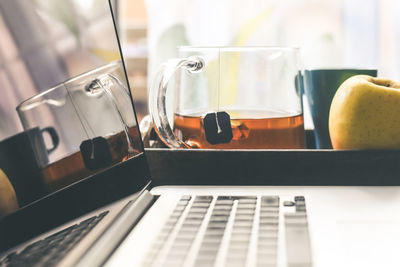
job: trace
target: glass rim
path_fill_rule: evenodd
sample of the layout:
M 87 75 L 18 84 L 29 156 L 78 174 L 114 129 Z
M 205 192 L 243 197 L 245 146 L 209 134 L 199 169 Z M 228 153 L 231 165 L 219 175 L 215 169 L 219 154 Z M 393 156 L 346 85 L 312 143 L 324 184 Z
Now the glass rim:
M 378 69 L 376 68 L 361 68 L 357 67 L 353 68 L 349 67 L 341 68 L 340 67 L 334 68 L 330 68 L 326 67 L 328 68 L 307 68 L 303 70 L 306 72 L 329 72 L 346 71 L 378 71 Z
M 183 45 L 185 46 L 177 46 L 177 50 L 182 51 L 191 51 L 212 50 L 220 50 L 229 52 L 230 51 L 234 52 L 239 51 L 292 51 L 299 51 L 301 47 L 291 46 L 189 46 Z
M 21 102 L 16 108 L 18 112 L 22 107 L 39 98 L 54 91 L 55 90 L 61 87 L 63 87 L 67 84 L 75 81 L 83 77 L 83 76 L 87 76 L 103 70 L 106 69 L 111 69 L 115 68 L 120 67 L 121 63 L 122 63 L 121 60 L 114 60 L 116 61 L 111 61 L 111 62 L 82 73 L 67 79 L 66 80 L 55 85 L 46 90 L 26 99 Z

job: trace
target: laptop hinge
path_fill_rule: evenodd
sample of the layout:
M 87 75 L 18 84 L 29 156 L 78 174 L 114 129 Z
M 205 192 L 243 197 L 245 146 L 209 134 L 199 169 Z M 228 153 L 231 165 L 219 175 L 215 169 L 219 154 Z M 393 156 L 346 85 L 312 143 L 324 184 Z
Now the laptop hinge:
M 91 266 L 101 266 L 108 258 L 128 233 L 135 225 L 146 211 L 154 202 L 155 198 L 149 191 L 145 190 L 136 201 L 129 202 L 120 215 L 93 245 L 89 249 L 75 265 L 84 267 Z

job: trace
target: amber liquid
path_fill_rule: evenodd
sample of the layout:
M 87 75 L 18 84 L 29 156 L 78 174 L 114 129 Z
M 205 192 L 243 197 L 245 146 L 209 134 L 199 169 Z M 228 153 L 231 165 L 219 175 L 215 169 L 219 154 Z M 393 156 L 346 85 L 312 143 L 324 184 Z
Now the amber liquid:
M 302 114 L 298 115 L 281 116 L 267 117 L 271 114 L 263 114 L 259 112 L 253 116 L 256 118 L 251 118 L 251 111 L 229 111 L 231 118 L 231 123 L 233 138 L 229 143 L 218 144 L 214 145 L 210 144 L 206 139 L 203 124 L 203 120 L 204 116 L 191 116 L 176 114 L 174 116 L 174 132 L 176 136 L 193 148 L 212 149 L 299 149 L 305 147 L 304 134 L 304 120 Z
M 50 192 L 54 191 L 94 174 L 100 170 L 90 170 L 86 169 L 80 150 L 59 160 L 52 163 L 41 170 L 43 180 Z M 121 162 L 134 155 L 140 153 L 141 145 L 137 127 L 131 127 L 128 131 L 133 140 L 134 154 L 128 155 L 128 145 L 125 133 L 123 131 L 113 135 L 105 136 L 106 139 L 109 145 L 113 164 Z

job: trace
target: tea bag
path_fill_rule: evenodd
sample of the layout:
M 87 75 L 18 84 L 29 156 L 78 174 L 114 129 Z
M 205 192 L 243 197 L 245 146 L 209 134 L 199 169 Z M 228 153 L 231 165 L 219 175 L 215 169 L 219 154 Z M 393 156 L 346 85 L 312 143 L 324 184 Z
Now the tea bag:
M 237 66 L 236 61 L 233 62 L 223 54 L 219 53 L 218 57 L 214 61 L 210 62 L 206 68 L 205 72 L 208 77 L 209 88 L 212 88 L 210 95 L 213 95 L 211 107 L 214 111 L 207 114 L 206 115 L 203 120 L 203 124 L 206 140 L 213 145 L 224 143 L 229 143 L 233 137 L 230 116 L 226 111 L 221 111 L 219 107 L 231 106 L 235 101 L 237 89 L 237 79 L 233 79 L 237 76 Z M 226 78 L 223 74 L 221 77 L 221 71 L 226 74 Z
M 209 113 L 204 117 L 203 122 L 206 139 L 209 143 L 213 145 L 223 143 L 228 143 L 232 140 L 233 136 L 232 131 L 230 117 L 227 112 L 212 112 L 214 113 Z
M 95 170 L 99 169 L 104 168 L 112 164 L 112 157 L 111 153 L 110 148 L 107 141 L 104 137 L 95 137 L 95 138 L 83 141 L 80 146 L 81 154 L 86 168 L 90 170 Z

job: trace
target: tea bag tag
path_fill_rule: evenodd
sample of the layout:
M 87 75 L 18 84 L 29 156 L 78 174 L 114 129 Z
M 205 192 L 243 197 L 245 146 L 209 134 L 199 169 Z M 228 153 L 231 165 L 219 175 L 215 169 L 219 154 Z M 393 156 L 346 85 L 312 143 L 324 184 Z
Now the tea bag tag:
M 106 139 L 102 137 L 96 137 L 96 138 L 83 141 L 80 146 L 80 150 L 86 168 L 90 170 L 94 170 L 107 167 L 112 164 L 112 158 L 110 149 L 108 143 Z
M 212 112 L 214 113 L 209 113 L 204 117 L 203 122 L 206 139 L 209 143 L 213 145 L 223 143 L 227 143 L 231 141 L 233 137 L 230 118 L 229 114 L 225 112 Z

